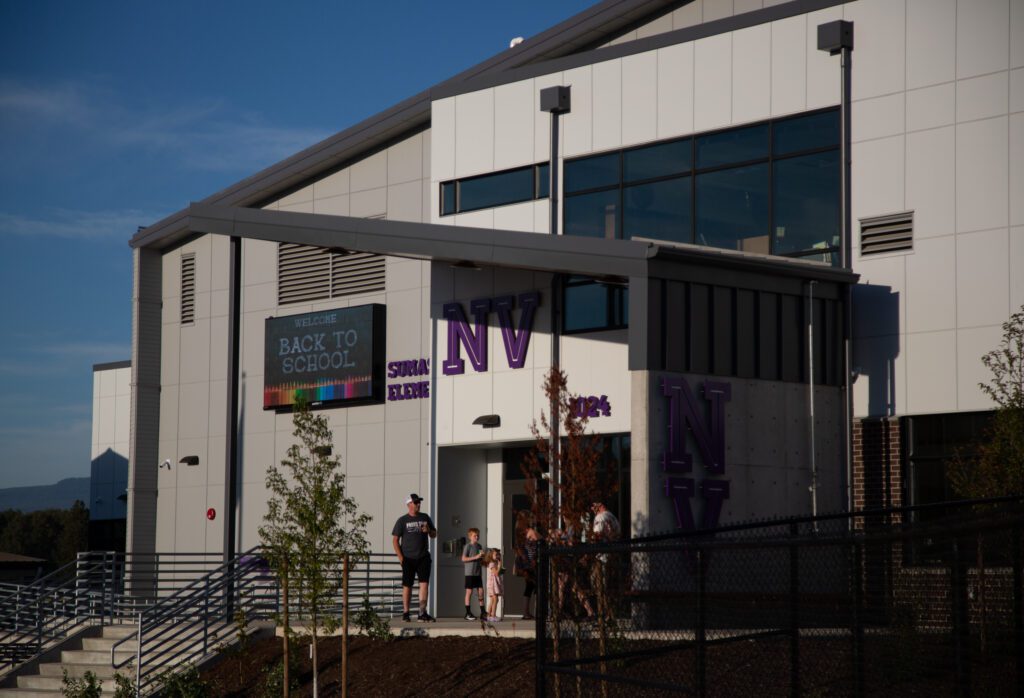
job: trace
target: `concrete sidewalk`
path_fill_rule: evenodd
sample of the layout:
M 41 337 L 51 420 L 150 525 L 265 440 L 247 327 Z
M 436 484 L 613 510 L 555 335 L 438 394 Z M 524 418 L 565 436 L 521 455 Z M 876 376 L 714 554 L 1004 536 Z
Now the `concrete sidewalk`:
M 469 621 L 459 618 L 440 618 L 433 622 L 420 622 L 416 621 L 404 622 L 398 617 L 391 619 L 389 623 L 394 635 L 402 637 L 484 636 L 523 639 L 535 639 L 535 620 L 524 621 L 518 616 L 506 616 L 504 620 L 493 623 L 483 623 L 479 620 Z

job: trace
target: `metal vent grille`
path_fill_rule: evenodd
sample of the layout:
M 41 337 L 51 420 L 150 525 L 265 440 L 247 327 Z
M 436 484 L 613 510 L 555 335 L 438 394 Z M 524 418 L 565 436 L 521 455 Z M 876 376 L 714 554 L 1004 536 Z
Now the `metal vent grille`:
M 284 304 L 325 299 L 330 297 L 330 278 L 331 274 L 330 253 L 326 249 L 290 243 L 280 243 L 278 258 L 278 304 Z
M 913 249 L 913 211 L 861 219 L 861 255 L 864 256 L 888 252 L 909 250 Z
M 383 291 L 385 284 L 385 258 L 379 255 L 368 253 L 350 252 L 352 253 L 335 253 L 331 254 L 332 270 L 331 296 L 336 297 Z
M 385 261 L 383 256 L 367 253 L 333 252 L 327 249 L 290 243 L 280 243 L 278 258 L 278 304 L 306 302 L 373 292 L 383 291 L 385 286 Z
M 181 256 L 181 324 L 193 323 L 195 320 L 195 277 L 196 271 L 194 254 L 189 254 Z

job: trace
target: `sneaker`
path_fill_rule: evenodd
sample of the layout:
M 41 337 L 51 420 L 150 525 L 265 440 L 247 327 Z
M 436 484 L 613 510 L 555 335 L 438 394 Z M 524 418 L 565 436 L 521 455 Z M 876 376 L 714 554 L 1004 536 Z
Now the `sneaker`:
M 430 614 L 425 611 L 421 611 L 418 616 L 418 621 L 423 622 L 434 622 L 435 620 Z
M 488 616 L 487 618 L 486 616 L 486 621 L 492 623 L 501 621 L 501 618 L 494 616 Z
M 410 622 L 411 618 L 410 617 L 410 613 L 407 611 L 402 613 L 402 621 L 405 622 Z
M 467 612 L 465 616 L 465 620 L 470 621 L 475 620 L 477 619 L 475 615 L 470 612 Z

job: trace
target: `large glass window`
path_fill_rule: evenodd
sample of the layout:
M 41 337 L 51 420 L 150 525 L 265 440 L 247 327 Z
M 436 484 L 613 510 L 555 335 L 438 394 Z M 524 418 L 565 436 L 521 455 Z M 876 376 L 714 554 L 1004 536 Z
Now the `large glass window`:
M 691 220 L 692 212 L 690 176 L 628 186 L 624 189 L 623 213 L 623 238 L 645 237 L 683 242 L 692 241 Z
M 768 123 L 754 126 L 728 130 L 696 137 L 697 168 L 703 169 L 767 158 L 769 151 L 769 132 Z
M 564 205 L 565 215 L 565 234 L 578 236 L 612 238 L 618 237 L 618 218 L 619 194 L 618 189 L 591 193 L 565 199 Z
M 549 176 L 548 163 L 539 164 L 441 183 L 441 195 L 440 208 L 441 216 L 539 199 L 548 198 Z
M 716 171 L 698 175 L 696 181 L 696 229 L 697 239 L 700 244 L 716 247 L 764 253 L 768 254 L 769 192 L 768 169 L 767 163 Z
M 833 195 L 840 187 L 839 153 L 836 149 L 823 152 L 778 160 L 773 163 L 773 247 L 776 254 L 797 254 L 811 250 L 826 250 L 838 247 L 840 232 L 840 210 L 838 197 Z
M 623 178 L 626 183 L 669 176 L 690 172 L 692 165 L 692 144 L 690 138 L 624 151 Z
M 564 186 L 565 192 L 578 192 L 606 186 L 617 185 L 620 179 L 620 153 L 583 158 L 572 162 L 572 166 L 566 165 Z
M 565 167 L 564 232 L 569 235 L 624 238 L 643 237 L 759 253 L 806 257 L 838 265 L 840 184 L 839 139 L 839 111 L 832 109 L 567 161 Z

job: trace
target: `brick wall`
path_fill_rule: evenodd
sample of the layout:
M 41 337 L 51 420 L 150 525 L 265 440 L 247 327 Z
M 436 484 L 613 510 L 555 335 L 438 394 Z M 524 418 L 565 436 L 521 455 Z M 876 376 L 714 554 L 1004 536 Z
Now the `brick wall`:
M 903 505 L 902 490 L 903 485 L 900 446 L 900 424 L 897 418 L 855 420 L 853 427 L 853 456 L 852 469 L 854 510 L 872 509 L 887 507 L 898 507 Z

